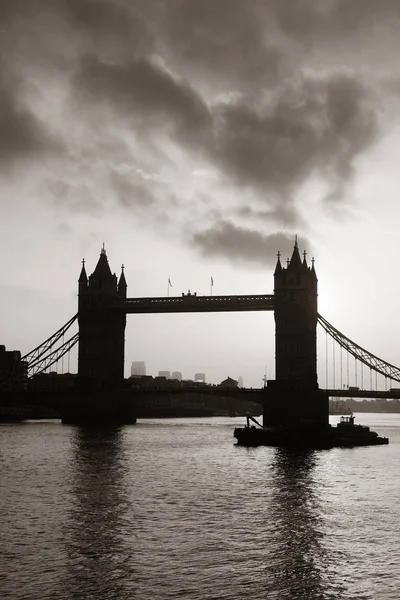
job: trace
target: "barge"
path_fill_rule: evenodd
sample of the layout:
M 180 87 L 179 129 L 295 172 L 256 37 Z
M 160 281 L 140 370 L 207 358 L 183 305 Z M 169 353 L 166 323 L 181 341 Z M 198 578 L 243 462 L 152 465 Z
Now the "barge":
M 389 438 L 381 437 L 367 426 L 354 424 L 355 416 L 342 416 L 337 426 L 316 427 L 311 424 L 304 424 L 293 426 L 265 427 L 248 414 L 246 426 L 235 428 L 234 433 L 238 445 L 245 446 L 270 446 L 297 447 L 315 449 L 327 449 L 335 447 L 352 447 L 376 445 L 384 445 L 389 443 Z

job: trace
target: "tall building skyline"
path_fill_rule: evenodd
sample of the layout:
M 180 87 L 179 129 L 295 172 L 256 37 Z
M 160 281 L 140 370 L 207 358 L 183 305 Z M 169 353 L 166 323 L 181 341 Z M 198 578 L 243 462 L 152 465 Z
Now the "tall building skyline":
M 206 381 L 206 374 L 203 372 L 195 372 L 192 377 L 184 377 L 183 372 L 179 370 L 159 369 L 154 376 L 165 377 L 169 379 L 175 379 L 180 381 L 183 379 L 191 379 L 201 381 Z M 146 361 L 131 361 L 131 376 L 140 376 L 147 375 Z
M 166 377 L 168 379 L 172 378 L 171 377 L 171 372 L 168 370 L 159 370 L 158 372 L 158 376 L 161 377 Z
M 147 374 L 146 371 L 146 365 L 144 361 L 132 361 L 131 366 L 131 376 L 143 376 Z

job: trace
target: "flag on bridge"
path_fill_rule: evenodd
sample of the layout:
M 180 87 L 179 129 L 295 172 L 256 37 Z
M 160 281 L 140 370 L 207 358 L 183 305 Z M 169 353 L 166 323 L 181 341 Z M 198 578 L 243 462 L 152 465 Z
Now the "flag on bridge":
M 213 283 L 213 278 L 211 275 L 211 288 L 213 286 L 214 282 Z
M 171 288 L 172 286 L 172 284 L 170 278 L 168 278 L 168 284 Z

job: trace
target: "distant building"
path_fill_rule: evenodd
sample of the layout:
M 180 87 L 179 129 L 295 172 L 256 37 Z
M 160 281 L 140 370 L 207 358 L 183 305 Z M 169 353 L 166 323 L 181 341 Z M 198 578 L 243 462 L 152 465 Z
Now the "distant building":
M 194 378 L 195 381 L 201 381 L 205 383 L 206 379 L 206 377 L 205 373 L 195 373 Z
M 140 375 L 136 376 L 131 376 L 130 380 L 135 380 L 131 382 L 132 387 L 150 387 L 154 386 L 154 378 L 150 375 L 145 375 L 141 376 Z
M 173 371 L 171 375 L 171 379 L 176 379 L 174 380 L 182 381 L 182 373 L 178 371 Z
M 227 387 L 231 388 L 239 386 L 238 385 L 238 381 L 235 380 L 229 377 L 228 378 L 224 380 L 220 383 L 218 387 Z
M 144 361 L 133 361 L 131 365 L 131 376 L 142 376 L 146 375 L 146 366 Z
M 62 374 L 58 374 L 55 372 L 48 373 L 42 373 L 34 375 L 31 379 L 28 380 L 28 390 L 57 390 L 70 388 L 74 387 L 74 380 L 76 379 L 77 375 L 69 373 Z
M 0 345 L 0 389 L 21 389 L 26 387 L 27 375 L 27 362 L 21 360 L 21 352 L 16 350 L 11 351 L 7 351 L 5 345 Z
M 171 375 L 170 376 L 170 371 L 163 370 L 158 372 L 158 377 L 165 377 L 166 379 L 170 379 Z
M 242 376 L 238 376 L 238 387 L 243 387 L 243 378 Z

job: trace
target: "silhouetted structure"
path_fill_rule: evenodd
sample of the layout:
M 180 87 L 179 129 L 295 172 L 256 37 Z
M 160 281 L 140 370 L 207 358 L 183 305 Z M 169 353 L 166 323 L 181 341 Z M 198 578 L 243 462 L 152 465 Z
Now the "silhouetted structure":
M 133 399 L 124 390 L 124 353 L 126 318 L 125 310 L 118 310 L 118 303 L 126 298 L 127 288 L 123 265 L 119 281 L 116 275 L 111 273 L 104 245 L 94 272 L 88 277 L 83 263 L 78 283 L 78 312 L 79 334 L 78 365 L 78 385 L 74 394 L 63 406 L 62 419 L 64 423 L 75 423 L 101 421 L 124 423 L 135 422 Z
M 77 375 L 69 373 L 61 374 L 54 372 L 42 373 L 32 376 L 28 381 L 27 386 L 28 390 L 61 390 L 74 388 L 74 385 Z
M 282 425 L 307 421 L 317 424 L 328 423 L 328 398 L 318 390 L 316 362 L 317 292 L 317 279 L 313 261 L 312 268 L 308 267 L 305 254 L 302 262 L 296 240 L 292 256 L 286 268 L 282 267 L 279 255 L 274 275 L 275 285 L 275 295 L 252 296 L 200 297 L 195 295 L 154 299 L 141 299 L 127 298 L 127 286 L 123 270 L 119 279 L 111 272 L 104 247 L 93 274 L 88 278 L 83 264 L 79 280 L 79 298 L 78 319 L 80 332 L 79 337 L 79 379 L 92 390 L 121 389 L 124 378 L 124 335 L 126 323 L 126 314 L 132 312 L 195 312 L 233 310 L 274 310 L 276 326 L 276 381 L 269 381 L 265 390 L 264 423 L 271 425 Z M 205 381 L 205 373 L 195 373 L 195 380 Z M 237 381 L 229 379 L 220 385 L 237 385 Z M 160 371 L 158 375 L 170 378 L 170 371 Z
M 27 375 L 27 370 L 28 366 L 26 362 L 21 359 L 21 352 L 17 350 L 7 351 L 5 345 L 0 345 L 0 390 L 21 390 L 26 387 Z
M 230 377 L 227 377 L 226 379 L 221 382 L 218 386 L 219 387 L 230 388 L 234 388 L 238 387 L 238 381 Z
M 281 265 L 279 253 L 274 276 L 275 294 L 203 296 L 190 294 L 179 296 L 128 298 L 123 266 L 119 282 L 110 269 L 104 246 L 94 272 L 88 277 L 83 263 L 79 279 L 78 313 L 51 336 L 23 357 L 17 356 L 23 368 L 22 382 L 26 377 L 38 376 L 65 355 L 79 340 L 78 377 L 68 400 L 62 403 L 62 422 L 87 422 L 100 421 L 130 423 L 135 421 L 133 400 L 135 385 L 124 379 L 124 338 L 127 314 L 182 313 L 205 312 L 274 311 L 276 324 L 276 378 L 260 389 L 243 389 L 235 385 L 224 389 L 229 396 L 251 396 L 252 401 L 264 404 L 264 423 L 269 426 L 286 428 L 303 424 L 320 427 L 328 423 L 328 397 L 387 398 L 400 398 L 400 388 L 382 391 L 361 390 L 357 388 L 320 390 L 317 381 L 316 332 L 317 322 L 347 352 L 377 372 L 394 381 L 400 381 L 400 369 L 369 352 L 344 335 L 317 312 L 317 279 L 314 266 L 308 267 L 305 253 L 302 261 L 296 240 L 292 256 L 285 269 Z M 155 386 L 165 393 L 171 381 L 161 377 L 154 380 Z M 63 336 L 78 319 L 80 331 L 65 341 Z M 2 393 L 5 408 L 16 399 L 12 389 L 7 397 L 3 386 Z M 60 385 L 60 395 L 66 399 L 64 384 Z M 205 380 L 205 374 L 196 373 L 195 378 Z M 59 395 L 55 404 L 60 407 Z M 193 385 L 205 385 L 197 381 Z M 51 379 L 43 378 L 48 383 Z
M 88 278 L 83 263 L 79 281 L 78 321 L 79 327 L 78 373 L 80 378 L 90 381 L 91 387 L 120 387 L 124 379 L 124 352 L 126 317 L 124 311 L 113 310 L 113 306 L 122 298 L 126 298 L 127 288 L 123 267 L 119 281 L 116 275 L 111 272 L 104 246 L 94 272 Z
M 317 380 L 317 349 L 316 340 L 318 315 L 317 304 L 317 279 L 313 258 L 311 267 L 307 266 L 306 251 L 301 261 L 296 237 L 292 258 L 288 259 L 286 268 L 282 267 L 279 253 L 274 275 L 274 287 L 275 303 L 274 312 L 276 328 L 275 346 L 276 350 L 276 379 L 268 381 L 265 393 L 263 420 L 264 425 L 279 426 L 307 422 L 318 426 L 327 424 L 329 420 L 328 395 L 319 390 Z

